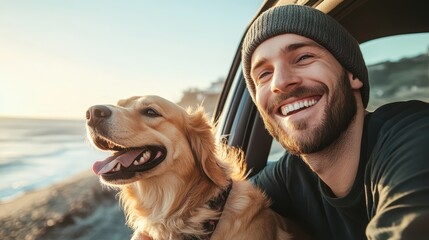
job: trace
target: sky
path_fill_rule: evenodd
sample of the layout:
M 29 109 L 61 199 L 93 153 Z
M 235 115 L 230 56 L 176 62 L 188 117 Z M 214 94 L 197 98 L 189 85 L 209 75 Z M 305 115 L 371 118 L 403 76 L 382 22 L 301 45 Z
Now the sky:
M 98 1 L 88 0 L 59 1 L 55 0 L 16 0 L 12 1 L 0 0 L 0 116 L 34 117 L 39 118 L 84 118 L 87 107 L 98 104 L 115 104 L 117 100 L 136 95 L 156 94 L 173 101 L 179 101 L 183 91 L 192 87 L 203 89 L 209 87 L 211 83 L 226 76 L 245 28 L 257 11 L 262 0 L 218 0 L 214 1 L 202 0 L 170 1 L 162 0 L 152 1 L 140 0 L 128 1 L 103 0 Z
M 47 0 L 0 0 L 0 116 L 47 118 L 84 119 L 87 107 L 98 104 L 115 104 L 117 100 L 137 95 L 157 94 L 172 101 L 179 101 L 184 90 L 191 88 L 206 89 L 213 82 L 226 77 L 236 50 L 245 28 L 256 12 L 262 0 L 191 0 L 175 1 L 159 0 L 155 1 L 137 0 L 116 1 L 112 0 L 77 0 L 69 1 Z M 367 62 L 371 64 L 388 58 L 397 59 L 401 57 L 397 50 L 407 50 L 406 55 L 413 55 L 426 50 L 429 43 L 429 33 L 417 38 L 422 44 L 411 44 L 409 48 L 397 46 L 407 40 L 392 40 L 391 43 L 380 46 L 371 42 L 365 44 L 364 54 L 368 56 Z M 392 53 L 389 57 L 382 55 L 382 51 Z
M 407 58 L 416 56 L 425 53 L 429 54 L 429 33 L 419 33 L 415 34 L 411 34 L 395 36 L 386 37 L 379 39 L 372 40 L 364 43 L 360 46 L 367 65 L 371 65 L 377 63 L 388 60 L 391 61 L 396 61 L 402 58 Z

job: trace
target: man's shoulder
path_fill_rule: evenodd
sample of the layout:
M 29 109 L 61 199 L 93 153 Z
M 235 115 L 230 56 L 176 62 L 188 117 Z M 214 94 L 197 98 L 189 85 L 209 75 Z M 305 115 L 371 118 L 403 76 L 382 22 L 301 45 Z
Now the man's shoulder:
M 412 101 L 396 102 L 387 104 L 382 106 L 375 111 L 371 114 L 370 123 L 377 126 L 382 131 L 388 131 L 393 128 L 397 130 L 407 126 L 414 127 L 419 127 L 415 124 L 424 124 L 429 118 L 429 103 L 424 102 L 416 100 L 410 100 Z
M 427 156 L 429 152 L 427 145 L 429 141 L 429 104 L 421 101 L 407 101 L 388 104 L 376 110 L 372 115 L 368 121 L 368 131 L 373 133 L 369 133 L 368 141 L 373 141 L 369 162 L 372 170 L 376 169 L 386 171 L 398 176 L 398 172 L 403 173 L 408 173 L 419 170 L 417 168 L 428 168 Z
M 418 100 L 411 100 L 407 101 L 397 102 L 388 103 L 376 109 L 373 113 L 374 115 L 379 116 L 393 117 L 406 113 L 415 112 L 419 112 L 423 111 L 428 113 L 429 107 L 429 103 Z

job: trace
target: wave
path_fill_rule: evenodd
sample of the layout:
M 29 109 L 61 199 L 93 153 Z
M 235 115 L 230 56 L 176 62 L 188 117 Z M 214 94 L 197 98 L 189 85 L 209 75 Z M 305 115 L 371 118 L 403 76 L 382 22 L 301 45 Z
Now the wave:
M 20 119 L 15 121 L 8 119 L 0 119 L 0 174 L 2 177 L 0 184 L 0 201 L 10 200 L 26 192 L 34 190 L 54 184 L 82 171 L 89 170 L 93 162 L 98 159 L 105 158 L 107 153 L 103 153 L 96 150 L 90 145 L 86 139 L 86 132 L 82 121 L 46 120 Z

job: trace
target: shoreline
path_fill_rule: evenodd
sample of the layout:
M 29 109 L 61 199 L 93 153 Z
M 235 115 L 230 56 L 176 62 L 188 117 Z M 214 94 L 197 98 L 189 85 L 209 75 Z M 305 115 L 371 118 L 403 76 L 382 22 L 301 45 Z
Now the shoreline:
M 27 240 L 40 239 L 83 239 L 129 239 L 132 232 L 125 224 L 125 218 L 115 197 L 116 192 L 102 187 L 97 176 L 90 171 L 85 171 L 70 178 L 64 181 L 42 189 L 29 192 L 7 202 L 0 203 L 0 239 L 6 240 L 11 239 L 23 239 Z

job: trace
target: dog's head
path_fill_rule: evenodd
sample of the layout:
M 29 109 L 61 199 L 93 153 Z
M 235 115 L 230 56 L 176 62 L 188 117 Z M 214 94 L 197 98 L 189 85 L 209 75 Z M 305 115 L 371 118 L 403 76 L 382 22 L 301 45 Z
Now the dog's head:
M 113 152 L 112 156 L 102 161 L 96 162 L 93 167 L 94 172 L 100 176 L 105 184 L 117 186 L 123 185 L 165 174 L 172 171 L 180 175 L 192 174 L 191 169 L 201 169 L 200 173 L 218 185 L 225 185 L 227 178 L 218 164 L 215 157 L 216 147 L 211 127 L 202 109 L 189 113 L 179 106 L 167 100 L 157 96 L 144 96 L 142 97 L 132 97 L 118 102 L 117 106 L 109 105 L 97 105 L 89 108 L 86 115 L 88 137 L 97 148 Z

